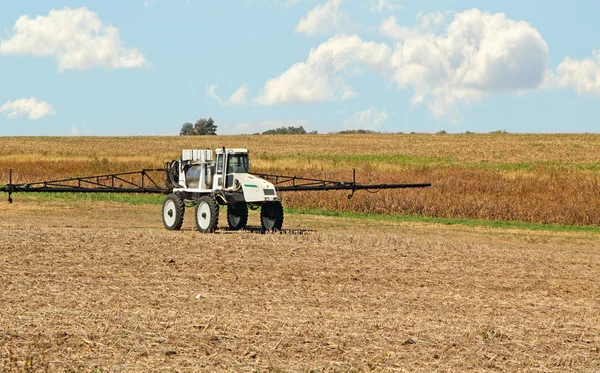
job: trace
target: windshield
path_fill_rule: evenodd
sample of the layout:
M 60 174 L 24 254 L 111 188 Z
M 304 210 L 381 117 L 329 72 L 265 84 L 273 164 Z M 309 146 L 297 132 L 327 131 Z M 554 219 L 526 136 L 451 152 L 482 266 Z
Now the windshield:
M 228 158 L 228 164 L 227 173 L 249 173 L 249 161 L 248 154 L 230 154 Z

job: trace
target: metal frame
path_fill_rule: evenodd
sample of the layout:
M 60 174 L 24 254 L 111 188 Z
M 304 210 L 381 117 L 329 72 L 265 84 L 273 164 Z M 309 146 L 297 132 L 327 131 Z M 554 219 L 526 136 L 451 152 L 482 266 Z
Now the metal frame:
M 42 192 L 119 193 L 167 194 L 172 192 L 173 188 L 168 177 L 166 169 L 145 169 L 138 171 L 108 174 L 29 183 L 25 184 L 12 184 L 12 168 L 9 173 L 9 184 L 0 188 L 0 192 L 7 192 L 9 204 L 13 202 L 11 195 L 16 192 Z M 364 185 L 356 182 L 356 171 L 353 169 L 353 181 L 345 182 L 300 177 L 269 174 L 252 174 L 273 183 L 278 192 L 305 191 L 319 191 L 346 190 L 350 191 L 348 198 L 352 198 L 355 192 L 359 190 L 377 191 L 387 189 L 423 188 L 430 187 L 430 183 L 410 184 L 378 184 Z M 161 171 L 165 186 L 160 186 L 149 173 L 155 173 Z
M 291 176 L 287 176 L 268 174 L 252 174 L 271 182 L 276 187 L 277 191 L 283 192 L 294 191 L 319 191 L 342 190 L 348 190 L 352 192 L 348 195 L 348 199 L 351 199 L 356 191 L 361 190 L 379 191 L 385 189 L 427 188 L 431 186 L 431 183 L 408 184 L 378 184 L 364 185 L 356 182 L 356 170 L 353 168 L 353 180 L 350 182 L 344 182 Z
M 8 203 L 12 203 L 11 194 L 17 192 L 62 192 L 103 193 L 144 193 L 165 194 L 170 192 L 173 188 L 167 188 L 166 185 L 160 186 L 155 175 L 154 178 L 150 173 L 162 172 L 164 176 L 165 169 L 144 169 L 139 171 L 97 175 L 84 177 L 79 177 L 22 184 L 12 184 L 12 168 L 9 173 L 9 184 L 1 188 L 0 192 L 8 192 Z

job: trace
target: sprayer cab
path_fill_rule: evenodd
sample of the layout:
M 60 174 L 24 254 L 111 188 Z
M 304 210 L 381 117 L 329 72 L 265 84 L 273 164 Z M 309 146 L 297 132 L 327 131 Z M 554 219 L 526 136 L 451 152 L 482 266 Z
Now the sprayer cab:
M 177 174 L 176 185 L 173 191 L 181 194 L 188 199 L 192 200 L 203 194 L 213 194 L 221 204 L 232 204 L 241 202 L 257 204 L 268 202 L 279 201 L 275 188 L 272 183 L 250 174 L 250 163 L 248 150 L 244 148 L 220 148 L 215 151 L 215 157 L 211 150 L 183 150 L 181 159 L 172 166 L 172 174 Z

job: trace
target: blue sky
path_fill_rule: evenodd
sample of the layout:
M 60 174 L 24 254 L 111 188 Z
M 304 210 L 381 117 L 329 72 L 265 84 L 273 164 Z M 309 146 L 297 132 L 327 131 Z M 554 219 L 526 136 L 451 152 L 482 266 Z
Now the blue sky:
M 137 135 L 177 135 L 182 123 L 212 116 L 220 134 L 255 133 L 276 127 L 301 125 L 321 133 L 360 128 L 389 132 L 488 132 L 502 129 L 511 132 L 599 132 L 600 125 L 600 47 L 596 18 L 600 10 L 600 2 L 514 1 L 491 2 L 456 0 L 242 0 L 16 1 L 0 0 L 0 136 L 27 135 L 85 135 L 108 136 Z

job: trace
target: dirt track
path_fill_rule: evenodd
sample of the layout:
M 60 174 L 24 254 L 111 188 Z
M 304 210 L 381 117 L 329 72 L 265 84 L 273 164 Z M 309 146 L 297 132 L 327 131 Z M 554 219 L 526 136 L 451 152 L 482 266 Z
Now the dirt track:
M 163 230 L 158 207 L 94 202 L 79 203 L 22 198 L 12 205 L 0 205 L 0 370 L 33 370 L 132 371 L 331 371 L 365 370 L 396 371 L 480 371 L 484 370 L 555 371 L 600 371 L 600 289 L 597 284 L 600 262 L 597 235 L 550 234 L 403 224 L 304 216 L 286 216 L 285 226 L 303 234 L 266 235 L 228 232 L 205 236 L 191 230 L 191 215 L 181 233 Z

